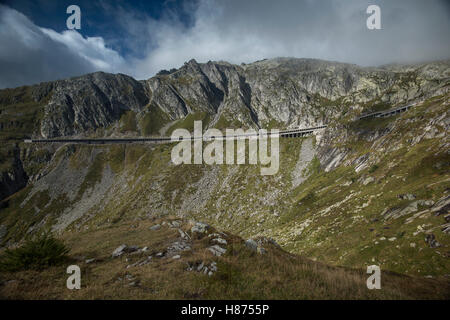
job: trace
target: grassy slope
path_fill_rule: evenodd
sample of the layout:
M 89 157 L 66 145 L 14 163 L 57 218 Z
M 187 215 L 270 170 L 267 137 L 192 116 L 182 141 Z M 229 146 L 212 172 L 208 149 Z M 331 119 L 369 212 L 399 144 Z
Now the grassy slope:
M 366 286 L 367 274 L 362 270 L 356 270 L 327 266 L 283 251 L 272 245 L 263 245 L 267 250 L 266 254 L 258 254 L 246 248 L 241 238 L 227 234 L 228 245 L 226 254 L 221 257 L 214 257 L 207 249 L 211 239 L 207 236 L 192 241 L 192 251 L 181 252 L 181 259 L 157 258 L 153 254 L 163 251 L 179 237 L 177 229 L 164 226 L 158 231 L 149 230 L 149 226 L 162 221 L 151 219 L 140 219 L 133 222 L 124 222 L 108 227 L 100 227 L 93 231 L 70 232 L 63 235 L 63 239 L 71 249 L 70 255 L 71 263 L 79 265 L 82 271 L 82 290 L 67 290 L 65 284 L 68 276 L 65 271 L 66 266 L 52 267 L 43 271 L 32 271 L 0 274 L 0 282 L 4 283 L 0 288 L 0 298 L 37 299 L 221 299 L 419 299 L 428 298 L 449 299 L 449 281 L 444 279 L 425 279 L 403 276 L 387 272 L 382 273 L 382 290 L 368 290 Z M 122 243 L 151 248 L 146 254 L 128 255 L 117 258 L 111 258 L 112 251 Z M 202 262 L 209 263 L 216 260 L 219 270 L 210 277 L 201 273 L 186 270 L 187 265 Z M 144 266 L 127 268 L 128 265 L 148 255 L 153 255 L 152 262 Z M 191 224 L 184 222 L 181 228 L 188 232 Z M 86 265 L 85 259 L 96 258 L 95 262 Z
M 32 94 L 32 87 L 27 86 L 11 89 L 0 90 L 0 173 L 5 172 L 12 172 L 13 168 L 14 158 L 13 151 L 17 142 L 20 145 L 24 138 L 30 137 L 31 133 L 39 129 L 39 122 L 43 115 L 43 106 L 50 100 L 50 95 L 43 98 L 38 102 L 33 99 Z M 30 167 L 25 168 L 30 174 L 36 174 L 44 165 L 35 160 L 47 152 L 44 150 L 37 154 L 30 154 Z
M 181 214 L 209 222 L 214 225 L 242 236 L 267 235 L 275 238 L 286 250 L 330 264 L 359 268 L 378 263 L 382 269 L 414 275 L 447 275 L 450 269 L 448 255 L 449 237 L 438 228 L 443 222 L 443 217 L 427 214 L 406 225 L 406 220 L 410 215 L 394 220 L 383 221 L 381 214 L 385 208 L 408 205 L 408 201 L 399 199 L 398 194 L 413 193 L 419 199 L 431 199 L 435 201 L 449 189 L 448 154 L 439 149 L 439 138 L 424 140 L 413 146 L 407 141 L 419 133 L 426 119 L 446 108 L 439 99 L 430 101 L 396 117 L 355 123 L 349 130 L 362 131 L 380 130 L 395 122 L 396 130 L 387 136 L 388 145 L 397 145 L 398 149 L 389 153 L 371 148 L 371 142 L 362 139 L 350 140 L 344 147 L 352 149 L 355 158 L 371 150 L 379 153 L 377 165 L 356 173 L 353 166 L 342 166 L 330 172 L 323 172 L 315 160 L 310 167 L 311 177 L 295 190 L 291 185 L 291 173 L 297 161 L 302 139 L 281 139 L 281 161 L 279 174 L 267 177 L 260 176 L 259 167 L 250 165 L 232 166 L 220 165 L 205 209 L 182 211 L 183 200 L 197 191 L 197 182 L 215 167 L 204 165 L 170 165 L 170 145 L 161 145 L 150 148 L 146 145 L 106 146 L 93 148 L 89 146 L 76 146 L 71 162 L 73 169 L 86 166 L 90 168 L 78 193 L 77 198 L 100 181 L 102 168 L 108 163 L 115 174 L 126 177 L 125 187 L 114 193 L 110 202 L 94 207 L 90 213 L 92 217 L 85 223 L 86 235 L 98 228 L 115 228 L 118 223 L 149 215 Z M 0 221 L 10 227 L 8 236 L 18 239 L 47 215 L 47 225 L 70 203 L 64 196 L 51 200 L 46 191 L 38 193 L 22 207 L 20 205 L 31 188 L 27 188 L 7 199 L 7 208 L 2 210 Z M 443 247 L 435 249 L 429 248 L 424 240 L 424 233 L 414 233 L 423 225 L 434 229 L 434 234 Z M 376 180 L 364 187 L 362 182 L 369 175 Z M 71 232 L 78 232 L 79 226 L 75 222 L 70 228 Z M 269 194 L 278 194 L 274 201 L 266 201 Z M 433 167 L 434 163 L 442 163 L 441 168 Z M 394 242 L 380 238 L 395 238 Z M 353 182 L 346 186 L 344 182 Z
M 442 232 L 439 226 L 445 223 L 443 217 L 436 217 L 428 212 L 426 207 L 419 206 L 419 211 L 425 210 L 425 214 L 409 224 L 404 222 L 413 214 L 392 220 L 383 220 L 381 214 L 385 208 L 404 207 L 411 202 L 399 199 L 398 194 L 412 193 L 419 199 L 430 199 L 435 201 L 444 195 L 449 186 L 449 176 L 448 167 L 450 156 L 440 148 L 439 138 L 425 140 L 411 147 L 406 141 L 411 137 L 424 133 L 415 129 L 408 120 L 414 119 L 424 115 L 426 110 L 430 113 L 443 111 L 439 108 L 431 111 L 433 104 L 428 103 L 418 107 L 403 115 L 390 142 L 400 146 L 398 150 L 392 152 L 379 154 L 380 160 L 375 167 L 368 168 L 357 174 L 349 167 L 342 167 L 329 173 L 317 172 L 301 187 L 300 195 L 296 195 L 294 199 L 299 205 L 294 207 L 285 220 L 288 226 L 296 220 L 304 221 L 309 218 L 313 221 L 303 233 L 295 240 L 286 239 L 287 249 L 334 264 L 353 266 L 358 266 L 372 262 L 376 263 L 387 269 L 399 272 L 431 275 L 449 273 L 448 247 L 450 243 L 448 235 Z M 428 248 L 424 240 L 424 233 L 414 233 L 423 225 L 432 230 L 444 247 L 437 249 Z M 366 123 L 354 123 L 366 129 L 382 129 L 396 118 L 370 120 Z M 362 140 L 349 142 L 347 147 L 357 150 L 357 154 L 361 155 L 374 150 L 369 142 Z M 358 179 L 369 176 L 374 177 L 375 182 L 363 187 Z M 343 200 L 353 192 L 354 197 L 324 213 L 323 210 Z M 290 227 L 286 227 L 279 230 L 280 238 Z M 356 181 L 348 186 L 342 186 L 345 181 Z M 395 237 L 395 241 L 380 240 L 383 236 L 387 239 Z M 314 195 L 313 199 L 303 199 L 310 194 Z M 415 243 L 415 248 L 411 248 L 411 243 Z M 441 167 L 433 166 L 440 163 Z
M 0 113 L 1 115 L 0 122 L 3 128 L 0 132 L 0 138 L 3 140 L 21 140 L 26 137 L 32 132 L 38 128 L 39 120 L 43 114 L 43 106 L 49 101 L 50 95 L 37 102 L 33 100 L 31 91 L 33 87 L 25 86 L 20 88 L 0 90 Z
M 208 125 L 210 120 L 210 116 L 208 113 L 200 111 L 200 112 L 189 113 L 186 117 L 177 121 L 172 125 L 169 127 L 166 133 L 166 136 L 170 136 L 175 129 L 186 129 L 190 132 L 193 132 L 194 128 L 194 121 L 202 121 L 202 126 L 203 132 Z
M 148 107 L 148 111 L 144 114 L 140 120 L 140 126 L 142 135 L 146 136 L 151 135 L 157 135 L 159 131 L 169 120 L 168 115 L 163 112 L 158 106 L 152 104 Z

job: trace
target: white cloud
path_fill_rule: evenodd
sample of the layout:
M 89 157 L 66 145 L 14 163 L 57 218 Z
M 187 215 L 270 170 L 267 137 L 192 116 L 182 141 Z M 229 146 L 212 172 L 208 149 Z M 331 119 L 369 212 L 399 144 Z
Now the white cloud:
M 41 28 L 32 23 L 27 17 L 15 10 L 0 4 L 0 88 L 17 86 L 65 78 L 101 70 L 108 72 L 127 72 L 126 64 L 123 58 L 115 51 L 106 47 L 104 41 L 101 37 L 84 37 L 76 31 L 66 31 L 59 33 L 49 29 Z
M 70 77 L 98 70 L 127 73 L 139 79 L 146 79 L 162 69 L 174 68 L 193 58 L 201 62 L 212 60 L 225 60 L 233 63 L 250 62 L 261 59 L 282 56 L 315 58 L 354 63 L 362 65 L 377 65 L 395 62 L 405 63 L 450 58 L 450 43 L 447 38 L 450 31 L 450 7 L 444 0 L 398 0 L 394 1 L 344 0 L 325 1 L 299 0 L 274 1 L 270 0 L 247 1 L 237 0 L 200 0 L 197 5 L 185 3 L 185 12 L 193 22 L 186 26 L 175 12 L 167 12 L 158 21 L 141 12 L 136 12 L 102 3 L 105 9 L 117 16 L 114 22 L 121 27 L 125 36 L 107 41 L 126 47 L 127 56 L 123 56 L 106 45 L 103 37 L 84 37 L 76 31 L 65 31 L 61 33 L 36 26 L 26 17 L 15 10 L 0 5 L 0 88 Z M 366 25 L 366 7 L 373 2 L 380 6 L 382 15 L 382 30 L 367 30 Z
M 450 43 L 447 38 L 450 31 L 450 7 L 443 0 L 426 1 L 375 1 L 381 6 L 382 16 L 382 30 L 367 30 L 366 25 L 366 7 L 374 1 L 365 0 L 307 1 L 290 0 L 282 1 L 265 0 L 253 1 L 228 0 L 226 1 L 200 1 L 199 6 L 190 13 L 194 18 L 194 25 L 188 29 L 169 19 L 151 23 L 156 44 L 155 48 L 143 59 L 132 61 L 137 67 L 135 75 L 140 78 L 145 78 L 162 68 L 173 68 L 192 58 L 202 62 L 210 60 L 224 60 L 235 63 L 250 62 L 261 59 L 283 56 L 315 58 L 354 63 L 362 65 L 377 65 L 398 62 L 407 63 L 428 60 L 445 59 L 450 58 Z
M 102 37 L 88 37 L 84 38 L 81 34 L 74 30 L 68 30 L 61 33 L 56 32 L 53 30 L 45 28 L 40 28 L 40 30 L 54 41 L 65 45 L 73 52 L 77 54 L 82 58 L 88 61 L 93 65 L 95 69 L 111 72 L 118 72 L 124 69 L 125 63 L 124 59 L 120 56 L 118 52 L 106 47 Z

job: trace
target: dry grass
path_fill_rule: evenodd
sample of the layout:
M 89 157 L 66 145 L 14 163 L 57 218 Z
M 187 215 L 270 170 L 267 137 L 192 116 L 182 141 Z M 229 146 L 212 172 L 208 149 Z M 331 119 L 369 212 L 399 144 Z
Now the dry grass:
M 149 230 L 150 226 L 162 220 L 147 219 L 138 221 L 126 222 L 93 230 L 65 233 L 61 237 L 71 249 L 69 264 L 78 264 L 82 271 L 81 290 L 70 290 L 66 288 L 66 266 L 52 267 L 42 271 L 25 271 L 13 273 L 4 273 L 0 275 L 0 297 L 4 299 L 432 299 L 449 299 L 450 283 L 445 279 L 433 279 L 413 278 L 382 271 L 382 290 L 368 290 L 366 286 L 367 276 L 363 270 L 353 270 L 329 266 L 287 253 L 271 245 L 264 245 L 268 252 L 262 256 L 246 248 L 241 238 L 228 234 L 227 254 L 219 258 L 212 255 L 207 249 L 209 238 L 203 237 L 192 241 L 192 251 L 181 252 L 181 259 L 175 260 L 168 258 L 153 258 L 151 263 L 140 267 L 125 268 L 130 264 L 141 259 L 148 255 L 163 251 L 179 237 L 178 229 L 165 226 L 156 231 Z M 128 255 L 111 259 L 111 252 L 122 243 L 142 247 L 147 246 L 150 250 L 145 254 Z M 218 261 L 218 270 L 212 277 L 192 271 L 186 271 L 188 264 L 201 261 L 209 262 Z M 96 258 L 95 262 L 86 265 L 85 259 Z M 187 231 L 190 226 L 186 221 L 181 228 Z M 131 276 L 133 280 L 128 280 L 126 276 Z

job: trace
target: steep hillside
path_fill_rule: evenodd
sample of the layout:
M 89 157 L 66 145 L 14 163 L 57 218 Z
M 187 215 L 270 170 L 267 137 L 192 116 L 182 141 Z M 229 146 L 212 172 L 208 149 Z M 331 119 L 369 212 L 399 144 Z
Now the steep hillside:
M 71 247 L 69 262 L 80 266 L 82 271 L 81 290 L 67 290 L 65 266 L 56 266 L 40 271 L 33 270 L 0 273 L 0 297 L 10 299 L 372 299 L 449 299 L 450 283 L 437 279 L 427 279 L 404 276 L 388 272 L 382 274 L 382 290 L 368 290 L 366 286 L 367 274 L 362 270 L 354 270 L 329 266 L 287 253 L 268 237 L 245 240 L 230 233 L 223 233 L 203 223 L 178 219 L 154 219 L 150 218 L 118 223 L 113 226 L 102 227 L 94 231 L 67 232 L 62 239 Z
M 179 69 L 165 72 L 145 81 L 137 81 L 127 76 L 98 73 L 56 82 L 0 91 L 0 121 L 4 143 L 1 148 L 2 164 L 0 227 L 0 240 L 3 245 L 14 245 L 27 235 L 47 227 L 64 234 L 89 233 L 137 219 L 171 216 L 204 221 L 220 229 L 246 238 L 262 236 L 274 238 L 284 250 L 331 265 L 362 268 L 377 263 L 382 269 L 417 276 L 439 277 L 450 274 L 449 161 L 449 90 L 450 65 L 448 61 L 418 65 L 371 68 L 316 60 L 279 58 L 238 66 L 223 62 L 198 63 L 192 60 Z M 203 127 L 283 128 L 328 124 L 327 128 L 311 137 L 280 139 L 280 171 L 274 176 L 261 176 L 259 165 L 174 165 L 170 158 L 172 145 L 31 145 L 20 142 L 24 137 L 84 136 L 142 136 L 168 134 L 177 127 L 192 129 L 194 120 L 203 120 Z M 360 113 L 388 109 L 414 102 L 410 111 L 390 117 L 353 121 Z
M 363 68 L 353 65 L 308 59 L 279 58 L 238 66 L 223 62 L 210 62 L 200 65 L 193 59 L 180 68 L 161 72 L 156 76 L 145 81 L 137 81 L 122 74 L 112 75 L 99 72 L 80 77 L 13 89 L 0 90 L 0 135 L 3 142 L 0 150 L 1 160 L 0 200 L 25 186 L 28 180 L 33 181 L 56 150 L 50 147 L 36 149 L 16 145 L 26 137 L 83 136 L 141 136 L 169 134 L 176 128 L 192 129 L 194 120 L 202 120 L 204 129 L 210 127 L 223 128 L 234 127 L 277 128 L 281 129 L 296 126 L 306 127 L 337 122 L 363 112 L 378 110 L 425 99 L 445 92 L 450 74 L 448 61 L 408 66 L 388 66 L 380 68 Z

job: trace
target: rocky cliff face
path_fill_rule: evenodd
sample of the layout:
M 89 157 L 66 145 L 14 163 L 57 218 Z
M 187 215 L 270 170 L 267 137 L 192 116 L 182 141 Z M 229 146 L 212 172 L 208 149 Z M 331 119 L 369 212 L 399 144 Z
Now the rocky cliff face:
M 99 72 L 81 77 L 67 80 L 58 81 L 53 84 L 52 97 L 44 109 L 44 113 L 40 128 L 40 134 L 45 137 L 65 136 L 83 134 L 90 130 L 111 125 L 115 121 L 119 120 L 121 115 L 128 110 L 139 112 L 148 101 L 143 84 L 129 77 L 121 74 L 113 75 Z
M 210 118 L 209 126 L 223 127 L 228 126 L 242 126 L 255 128 L 276 126 L 281 128 L 318 125 L 339 117 L 355 107 L 358 112 L 376 105 L 392 106 L 424 98 L 441 90 L 450 73 L 449 62 L 441 62 L 411 66 L 388 66 L 381 68 L 362 68 L 354 65 L 307 59 L 278 58 L 239 66 L 223 62 L 209 62 L 201 65 L 193 59 L 177 70 L 142 81 L 137 81 L 127 76 L 96 73 L 76 78 L 51 83 L 51 98 L 45 106 L 39 132 L 34 133 L 46 137 L 82 135 L 89 131 L 107 127 L 120 119 L 124 112 L 131 111 L 136 119 L 142 119 L 149 110 L 146 106 L 153 105 L 167 115 L 166 122 L 182 119 L 189 113 L 205 112 Z M 142 128 L 136 126 L 136 134 L 142 134 Z
M 10 154 L 8 156 L 7 160 L 5 159 L 6 163 L 1 163 L 6 168 L 1 172 L 0 181 L 0 200 L 12 194 L 25 187 L 28 181 L 28 177 L 23 167 L 22 161 L 19 154 L 20 150 L 16 145 L 13 148 L 9 150 Z

